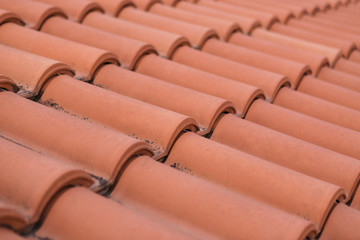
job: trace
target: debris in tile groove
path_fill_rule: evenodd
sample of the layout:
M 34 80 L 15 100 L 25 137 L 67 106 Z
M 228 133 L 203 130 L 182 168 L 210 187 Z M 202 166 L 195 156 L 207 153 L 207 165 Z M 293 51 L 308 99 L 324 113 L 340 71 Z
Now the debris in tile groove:
M 155 142 L 152 142 L 146 139 L 143 139 L 136 136 L 135 133 L 131 133 L 133 134 L 128 134 L 128 136 L 144 142 L 148 144 L 151 148 L 155 154 L 156 155 L 157 155 L 161 153 L 166 149 L 162 147 Z
M 39 103 L 43 104 L 43 105 L 51 107 L 59 111 L 61 111 L 72 116 L 73 116 L 77 117 L 81 119 L 92 123 L 94 121 L 92 121 L 87 117 L 85 117 L 81 115 L 72 113 L 66 110 L 60 105 L 53 100 L 54 99 L 48 99 L 50 100 L 43 101 L 39 100 Z
M 187 173 L 191 175 L 193 175 L 192 170 L 184 166 L 184 167 L 180 164 L 182 163 L 174 163 L 169 166 L 173 168 L 174 168 L 183 172 Z

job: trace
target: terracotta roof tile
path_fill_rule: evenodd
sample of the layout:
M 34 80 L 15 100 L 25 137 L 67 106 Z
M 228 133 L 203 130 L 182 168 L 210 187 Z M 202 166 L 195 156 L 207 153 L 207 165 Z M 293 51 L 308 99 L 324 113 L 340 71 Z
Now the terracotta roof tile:
M 244 1 L 224 0 L 220 0 L 220 2 L 221 2 L 233 5 L 237 7 L 239 7 L 251 10 L 258 10 L 267 13 L 271 13 L 275 15 L 279 18 L 282 23 L 287 23 L 290 19 L 295 18 L 295 14 L 290 11 L 278 6 L 276 7 L 270 6 L 266 4 L 262 3 L 258 3 L 251 1 L 252 2 Z
M 114 181 L 121 166 L 127 159 L 139 154 L 146 154 L 151 155 L 148 145 L 121 134 L 105 128 L 57 111 L 17 96 L 14 93 L 2 92 L 0 94 L 1 102 L 8 102 L 1 105 L 1 112 L 4 112 L 6 117 L 1 117 L 1 130 L 2 134 L 13 140 L 43 153 L 53 156 L 58 156 L 67 159 L 73 164 L 81 167 L 101 180 L 100 183 L 106 185 Z M 22 118 L 18 118 L 19 114 L 21 114 Z
M 212 136 L 211 139 L 222 143 L 274 163 L 319 179 L 343 187 L 347 195 L 346 199 L 349 201 L 357 189 L 360 179 L 360 164 L 357 159 L 351 158 L 320 147 L 294 137 L 292 137 L 246 120 L 239 119 L 229 113 L 223 117 L 218 123 Z
M 76 187 L 66 191 L 60 195 L 49 211 L 46 218 L 37 234 L 40 237 L 49 237 L 53 239 L 112 239 L 123 238 L 127 239 L 132 238 L 139 239 L 143 238 L 152 239 L 191 239 L 191 234 L 182 233 L 176 229 L 172 229 L 144 216 L 137 211 L 128 208 L 123 205 L 94 193 L 84 188 Z M 61 223 L 61 228 L 58 227 Z
M 60 76 L 52 79 L 43 89 L 43 93 L 38 101 L 47 106 L 51 106 L 57 109 L 101 124 L 107 127 L 121 132 L 127 135 L 144 141 L 150 144 L 155 154 L 156 159 L 163 157 L 167 155 L 173 143 L 178 135 L 183 131 L 197 131 L 198 127 L 194 120 L 182 115 L 118 94 L 100 88 L 74 79 L 67 76 Z M 83 96 L 79 100 L 77 95 Z M 146 126 L 143 122 L 147 122 Z
M 246 116 L 246 119 L 256 123 L 267 127 L 318 145 L 354 158 L 360 159 L 360 153 L 358 148 L 358 144 L 360 140 L 360 136 L 358 132 L 335 125 L 300 114 L 293 112 L 289 112 L 279 106 L 267 104 L 260 100 L 258 100 L 253 103 Z M 292 127 L 296 124 L 296 128 Z
M 220 2 L 211 1 L 207 0 L 199 0 L 196 4 L 214 9 L 220 10 L 226 12 L 234 14 L 241 15 L 248 17 L 253 18 L 261 22 L 262 26 L 265 28 L 270 28 L 274 23 L 279 22 L 279 20 L 276 15 L 262 11 L 256 10 L 252 10 L 237 6 L 233 6 L 233 5 Z
M 226 99 L 233 102 L 239 115 L 244 116 L 249 106 L 255 98 L 264 98 L 262 91 L 257 88 L 219 76 L 205 72 L 189 67 L 177 64 L 177 63 L 163 59 L 153 55 L 149 55 L 142 58 L 136 70 L 138 72 L 150 76 L 185 87 L 218 97 Z
M 205 231 L 207 231 L 221 238 L 274 239 L 302 239 L 306 236 L 313 234 L 314 227 L 306 221 L 293 215 L 282 212 L 277 209 L 242 195 L 236 194 L 228 190 L 193 176 L 188 175 L 155 162 L 148 161 L 144 158 L 137 158 L 131 162 L 123 173 L 111 197 L 125 203 L 133 206 L 139 209 L 150 208 L 159 215 L 184 221 Z M 258 224 L 259 219 L 263 219 L 265 224 Z M 155 191 L 161 194 L 154 194 Z
M 175 50 L 180 46 L 190 44 L 186 38 L 176 34 L 165 32 L 161 30 L 149 28 L 131 22 L 113 18 L 100 13 L 94 12 L 87 15 L 82 24 L 89 26 L 110 32 L 131 38 L 141 41 L 153 44 L 161 56 L 170 57 Z
M 254 198 L 260 201 L 284 210 L 292 214 L 300 216 L 306 219 L 310 219 L 320 229 L 324 222 L 328 213 L 334 204 L 336 199 L 342 199 L 345 197 L 342 189 L 314 179 L 279 166 L 226 146 L 198 136 L 191 133 L 186 133 L 177 140 L 165 164 L 222 185 L 240 194 Z M 312 206 L 312 202 L 317 202 L 317 207 Z M 194 158 L 198 159 L 195 161 L 191 160 Z M 292 183 L 290 186 L 288 182 Z
M 118 16 L 118 18 L 136 23 L 153 28 L 160 29 L 164 31 L 170 32 L 184 36 L 188 38 L 192 45 L 196 48 L 201 48 L 204 44 L 207 39 L 214 37 L 218 37 L 216 32 L 211 28 L 201 26 L 181 21 L 171 19 L 171 18 L 161 16 L 140 10 L 130 6 L 122 9 Z M 163 24 L 166 20 L 167 24 Z
M 332 240 L 339 239 L 339 238 L 352 240 L 353 239 L 358 239 L 360 236 L 360 231 L 358 227 L 358 223 L 360 220 L 360 212 L 347 206 L 344 204 L 340 204 L 336 206 L 329 218 L 326 226 L 322 234 L 321 239 L 325 239 Z
M 24 23 L 20 18 L 20 17 L 12 12 L 7 11 L 2 9 L 0 9 L 0 24 L 6 23 L 8 22 L 12 22 L 16 23 L 20 25 L 24 25 Z
M 15 83 L 16 82 L 14 82 L 9 78 L 5 76 L 0 74 L 0 88 L 1 90 L 5 90 L 14 92 L 18 92 L 19 89 Z
M 140 58 L 144 55 L 151 53 L 156 53 L 155 49 L 152 45 L 115 34 L 99 30 L 58 17 L 53 17 L 46 21 L 42 27 L 41 31 L 60 37 L 98 48 L 107 50 L 115 54 L 122 67 L 126 68 L 133 69 Z
M 277 24 L 277 25 L 272 26 L 271 30 L 278 33 L 297 38 L 313 42 L 341 50 L 343 55 L 346 57 L 350 56 L 351 52 L 355 50 L 356 46 L 354 42 L 352 41 L 341 40 L 327 36 L 326 39 L 323 35 L 316 33 L 310 32 L 305 30 L 301 30 Z
M 340 105 L 354 109 L 358 111 L 360 110 L 360 103 L 359 105 L 360 97 L 359 92 L 355 91 L 332 84 L 326 82 L 315 78 L 311 76 L 305 76 L 302 80 L 298 88 L 298 91 L 320 98 Z
M 260 29 L 256 29 L 252 34 L 255 38 L 259 38 L 283 45 L 300 50 L 321 55 L 328 58 L 331 66 L 334 66 L 336 62 L 343 56 L 341 50 L 332 47 L 328 47 L 320 44 L 318 44 L 293 37 L 286 36 L 276 33 Z
M 231 102 L 209 95 L 173 84 L 140 74 L 129 71 L 116 67 L 113 65 L 107 65 L 98 72 L 94 80 L 94 84 L 113 91 L 160 107 L 192 117 L 196 120 L 200 127 L 198 134 L 204 135 L 210 133 L 219 117 L 224 113 L 236 113 L 235 108 Z M 168 101 L 168 99 L 172 99 L 172 101 Z
M 117 63 L 116 56 L 109 52 L 67 40 L 29 29 L 10 23 L 3 25 L 0 29 L 0 43 L 27 51 L 41 56 L 58 60 L 67 64 L 76 70 L 75 77 L 78 79 L 86 81 L 90 81 L 99 67 L 107 63 Z M 65 51 L 61 50 L 65 49 Z
M 91 12 L 104 12 L 100 5 L 95 2 L 86 0 L 67 1 L 65 0 L 35 0 L 38 2 L 42 2 L 46 4 L 50 4 L 56 6 L 57 6 L 64 10 L 69 17 L 71 19 L 74 21 L 81 22 L 86 16 L 88 14 Z
M 18 230 L 24 228 L 26 225 L 26 220 L 23 215 L 19 212 L 12 206 L 0 200 L 0 225 L 13 228 L 14 229 Z M 3 228 L 0 228 L 0 232 L 1 230 Z
M 20 16 L 24 20 L 26 19 L 28 26 L 35 29 L 39 29 L 43 23 L 47 18 L 51 16 L 58 15 L 65 16 L 65 13 L 60 8 L 45 4 L 40 3 L 36 1 L 18 0 L 2 0 L 0 3 L 0 8 L 8 10 Z M 33 11 L 29 11 L 30 8 Z
M 208 16 L 201 15 L 194 13 L 171 7 L 159 3 L 152 6 L 149 10 L 152 13 L 171 18 L 199 25 L 206 27 L 212 28 L 218 32 L 220 38 L 226 41 L 234 32 L 240 32 L 241 30 L 240 26 L 234 22 Z
M 8 229 L 4 228 L 0 228 L 0 236 L 2 239 L 15 240 L 23 240 L 27 238 L 24 238 L 18 235 L 12 231 Z
M 26 53 L 17 49 L 8 47 L 0 44 L 0 50 L 3 55 L 0 66 L 0 72 L 8 76 L 14 81 L 15 81 L 20 90 L 17 94 L 27 97 L 32 97 L 36 96 L 39 92 L 44 82 L 58 74 L 67 74 L 71 76 L 74 74 L 71 68 L 61 62 L 49 59 L 36 55 Z M 1 26 L 0 30 L 6 26 Z M 21 71 L 18 70 L 21 68 Z
M 249 33 L 254 29 L 257 27 L 261 26 L 261 23 L 255 19 L 247 17 L 240 15 L 233 14 L 221 11 L 215 9 L 209 8 L 194 4 L 184 1 L 179 1 L 179 3 L 177 3 L 175 7 L 178 9 L 184 10 L 190 12 L 195 13 L 198 15 L 214 17 L 221 19 L 224 19 L 229 21 L 233 21 L 237 23 L 245 33 Z
M 133 0 L 0 0 L 0 125 L 0 239 L 115 239 L 119 238 L 180 239 L 358 239 L 360 199 L 360 151 L 360 99 L 359 6 L 355 0 L 217 0 Z
M 56 159 L 52 159 L 25 147 L 17 143 L 7 140 L 5 136 L 0 136 L 0 152 L 3 157 L 1 161 L 1 174 L 0 195 L 1 199 L 14 207 L 22 216 L 26 221 L 28 225 L 34 224 L 39 218 L 50 199 L 58 192 L 62 189 L 74 185 L 82 185 L 88 188 L 93 183 L 89 175 L 88 175 L 80 169 L 64 163 Z

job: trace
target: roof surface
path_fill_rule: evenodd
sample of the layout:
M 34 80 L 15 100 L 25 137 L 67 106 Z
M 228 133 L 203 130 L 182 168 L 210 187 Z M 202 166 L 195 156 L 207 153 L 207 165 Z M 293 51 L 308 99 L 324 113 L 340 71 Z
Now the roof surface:
M 360 5 L 356 0 L 96 0 L 0 0 L 0 239 L 75 239 L 284 239 L 359 240 L 360 235 Z

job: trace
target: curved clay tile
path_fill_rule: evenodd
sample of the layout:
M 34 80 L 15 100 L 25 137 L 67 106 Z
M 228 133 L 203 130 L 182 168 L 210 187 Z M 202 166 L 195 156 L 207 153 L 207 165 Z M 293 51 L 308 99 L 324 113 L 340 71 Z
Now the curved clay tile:
M 222 77 L 179 64 L 175 62 L 164 59 L 154 55 L 147 55 L 141 59 L 136 69 L 136 72 L 150 76 L 191 89 L 222 98 L 233 102 L 239 115 L 244 116 L 248 108 L 255 98 L 259 98 L 264 99 L 263 92 L 258 88 Z
M 59 7 L 66 12 L 70 19 L 74 21 L 81 22 L 86 16 L 88 14 L 95 11 L 98 12 L 104 12 L 104 11 L 100 5 L 92 1 L 86 0 L 36 0 L 44 3 L 51 4 L 55 6 Z
M 351 74 L 345 73 L 344 72 L 329 68 L 323 68 L 325 69 L 321 70 L 317 77 L 318 78 L 327 82 L 338 85 L 345 88 L 355 91 L 360 92 L 360 77 L 355 76 Z
M 83 171 L 81 169 L 65 163 L 58 159 L 53 159 L 22 146 L 18 144 L 4 139 L 0 137 L 0 153 L 2 157 L 0 161 L 1 166 L 0 173 L 0 195 L 2 199 L 12 204 L 27 220 L 27 225 L 35 224 L 43 213 L 46 206 L 56 193 L 67 187 L 75 185 L 81 185 L 89 188 L 93 182 L 90 176 Z
M 339 60 L 343 55 L 341 50 L 323 45 L 288 36 L 277 33 L 272 32 L 261 29 L 257 29 L 253 31 L 252 36 L 262 39 L 274 42 L 275 43 L 300 50 L 306 51 L 312 53 L 318 54 L 328 58 L 331 66 L 334 66 L 337 60 Z
M 358 77 L 360 77 L 360 63 L 358 63 L 346 60 L 347 59 L 340 59 L 336 64 L 334 68 L 334 69 L 347 73 L 354 75 Z
M 305 15 L 309 14 L 306 8 L 305 7 L 298 4 L 296 4 L 290 1 L 274 0 L 270 1 L 262 0 L 258 0 L 254 1 L 251 2 L 254 2 L 259 3 L 270 6 L 285 9 L 292 12 L 296 17 L 297 18 L 301 18 Z M 244 2 L 246 1 L 241 1 Z
M 1 9 L 0 10 L 0 25 L 5 23 L 10 22 L 16 23 L 20 25 L 24 25 L 25 24 L 19 16 L 11 12 Z
M 19 89 L 15 83 L 9 78 L 1 74 L 0 75 L 0 89 L 1 89 L 14 92 L 18 92 L 19 90 Z
M 198 131 L 197 123 L 191 118 L 130 98 L 74 79 L 66 76 L 59 76 L 48 82 L 39 101 L 45 105 L 50 106 L 55 106 L 56 109 L 81 117 L 87 118 L 91 121 L 97 122 L 109 128 L 111 128 L 136 139 L 140 139 L 149 144 L 155 153 L 154 158 L 158 159 L 167 155 L 177 136 L 183 131 Z M 83 96 L 79 100 L 77 95 Z
M 41 3 L 37 1 L 19 0 L 0 0 L 0 8 L 8 10 L 16 14 L 22 18 L 30 28 L 37 29 L 41 28 L 41 25 L 50 17 L 55 15 L 66 16 L 64 12 L 60 8 L 50 5 Z
M 125 7 L 130 6 L 128 5 L 135 6 L 135 4 L 130 0 L 94 0 L 101 5 L 106 12 L 107 13 L 113 16 L 118 16 L 119 12 Z
M 133 0 L 133 1 L 137 8 L 138 8 L 145 11 L 149 11 L 154 5 L 158 5 L 157 3 L 163 4 L 161 0 Z
M 222 39 L 226 41 L 234 32 L 240 32 L 241 30 L 240 26 L 234 22 L 225 20 L 218 18 L 211 17 L 198 14 L 189 12 L 184 10 L 174 8 L 161 4 L 155 4 L 150 8 L 149 12 L 164 16 L 165 17 L 173 18 L 178 20 L 187 22 L 199 25 L 206 27 L 213 28 L 219 35 Z
M 64 39 L 23 27 L 10 23 L 3 25 L 0 29 L 0 43 L 27 51 L 45 57 L 58 60 L 63 62 L 76 70 L 75 77 L 80 80 L 89 81 L 99 67 L 107 63 L 117 63 L 116 56 L 109 52 Z
M 269 28 L 274 24 L 280 20 L 273 14 L 267 13 L 263 11 L 255 10 L 251 10 L 246 8 L 235 6 L 217 1 L 199 0 L 196 4 L 214 9 L 223 11 L 225 12 L 234 14 L 248 17 L 253 18 L 261 22 L 262 26 L 265 28 Z
M 303 51 L 280 44 L 274 43 L 267 40 L 249 36 L 242 34 L 235 33 L 231 37 L 228 42 L 235 44 L 239 46 L 244 47 L 251 49 L 271 55 L 309 65 L 312 71 L 312 73 L 316 76 L 321 69 L 325 66 L 329 65 L 328 60 L 324 57 L 320 55 L 311 53 L 309 52 Z
M 350 56 L 351 52 L 355 50 L 356 50 L 356 46 L 354 42 L 353 41 L 343 40 L 327 36 L 326 37 L 322 34 L 319 34 L 303 30 L 296 29 L 289 26 L 285 26 L 278 24 L 273 26 L 272 26 L 271 30 L 277 33 L 284 34 L 284 35 L 312 42 L 331 47 L 338 49 L 340 49 L 345 57 L 346 57 Z
M 16 84 L 20 88 L 18 94 L 27 97 L 32 97 L 37 96 L 43 84 L 49 79 L 56 75 L 63 74 L 67 74 L 73 76 L 72 70 L 66 65 L 60 62 L 53 60 L 49 59 L 13 48 L 8 47 L 0 44 L 0 51 L 2 55 L 0 62 L 0 72 L 5 75 L 10 77 Z M 6 26 L 2 26 L 1 29 Z
M 309 74 L 311 70 L 309 66 L 307 65 L 266 54 L 246 48 L 225 43 L 221 41 L 217 41 L 216 39 L 209 39 L 206 43 L 202 49 L 202 51 L 206 52 L 225 58 L 238 62 L 261 69 L 276 73 L 281 74 L 289 78 L 291 83 L 292 87 L 296 89 L 301 79 L 305 74 Z
M 360 181 L 360 163 L 358 160 L 326 149 L 271 129 L 239 118 L 231 114 L 226 114 L 218 123 L 211 137 L 211 139 L 248 153 L 263 159 L 296 171 L 307 175 L 341 187 L 346 191 L 346 200 L 349 200 L 355 192 Z
M 317 79 L 313 77 L 309 76 L 305 76 L 302 80 L 297 90 L 305 93 L 325 100 L 347 107 L 360 111 L 360 96 L 359 92 L 353 91 L 349 89 Z
M 242 16 L 221 11 L 214 9 L 204 7 L 184 1 L 180 1 L 176 6 L 176 8 L 201 15 L 206 16 L 212 17 L 225 20 L 232 21 L 240 25 L 241 28 L 243 32 L 248 33 L 249 33 L 256 28 L 261 26 L 261 24 L 257 19 Z
M 166 161 L 166 164 L 200 177 L 214 183 L 219 184 L 235 192 L 253 198 L 297 216 L 307 219 L 314 223 L 319 231 L 322 227 L 330 210 L 338 199 L 341 201 L 345 198 L 344 194 L 344 190 L 337 186 L 323 182 L 253 156 L 217 142 L 202 138 L 195 134 L 187 133 L 180 137 L 173 147 Z M 316 208 L 312 203 L 317 202 Z
M 0 201 L 0 225 L 3 226 L 10 227 L 16 230 L 19 230 L 25 228 L 27 224 L 27 219 L 21 214 L 11 205 L 6 203 L 1 200 Z M 2 237 L 2 231 L 3 228 L 0 227 L 0 237 Z
M 231 102 L 219 98 L 163 81 L 117 67 L 113 65 L 106 65 L 98 72 L 94 80 L 93 84 L 97 85 L 110 90 L 148 103 L 176 112 L 180 113 L 195 119 L 199 125 L 200 129 L 197 133 L 203 135 L 208 134 L 212 129 L 216 122 L 223 113 L 235 113 L 235 108 Z
M 358 51 L 354 51 L 350 56 L 348 59 L 348 60 L 358 63 L 360 63 L 360 52 Z
M 257 10 L 266 13 L 274 14 L 282 23 L 287 23 L 290 19 L 295 18 L 295 14 L 290 11 L 280 7 L 276 7 L 270 6 L 266 4 L 261 3 L 257 3 L 252 1 L 222 0 L 218 1 L 220 2 L 227 3 L 227 4 L 232 5 L 246 9 L 253 10 Z
M 6 102 L 7 104 L 0 104 L 1 112 L 6 113 L 0 120 L 1 132 L 10 136 L 13 140 L 45 154 L 54 155 L 67 159 L 73 164 L 82 168 L 94 176 L 102 184 L 112 183 L 125 162 L 134 156 L 141 154 L 151 155 L 151 152 L 146 144 L 109 129 L 103 127 L 54 110 L 18 96 L 9 92 L 2 92 L 0 95 L 0 102 Z
M 161 16 L 140 10 L 135 8 L 131 7 L 124 8 L 120 13 L 118 17 L 121 19 L 129 21 L 146 26 L 150 28 L 158 29 L 176 34 L 187 37 L 191 43 L 193 47 L 197 48 L 201 48 L 204 44 L 209 38 L 218 37 L 216 31 L 210 28 L 205 27 L 182 21 L 176 20 L 166 17 Z
M 355 209 L 360 210 L 360 193 L 359 188 L 358 188 L 355 193 L 352 201 L 350 205 L 351 207 Z
M 65 191 L 62 195 L 59 196 L 51 207 L 41 227 L 37 232 L 37 236 L 53 239 L 65 239 L 69 240 L 90 239 L 139 239 L 164 240 L 168 239 L 181 240 L 192 239 L 192 237 L 158 222 L 156 219 L 150 218 L 131 208 L 126 207 L 122 204 L 101 196 L 84 188 L 76 187 Z M 148 159 L 150 162 L 155 160 Z
M 340 40 L 350 41 L 355 43 L 357 48 L 359 49 L 360 47 L 360 36 L 337 29 L 336 31 L 331 27 L 317 26 L 313 24 L 303 22 L 302 20 L 298 21 L 291 21 L 286 25 L 293 27 L 297 29 L 308 31 L 312 33 L 319 34 L 323 35 L 324 37 L 328 37 L 336 39 L 342 39 Z M 350 55 L 352 54 L 351 52 Z
M 1 239 L 14 240 L 26 240 L 26 238 L 24 238 L 10 230 L 5 228 L 1 228 L 0 226 L 0 237 Z
M 171 59 L 176 62 L 196 68 L 200 70 L 204 71 L 224 77 L 247 84 L 260 88 L 265 92 L 266 97 L 269 101 L 273 101 L 281 87 L 290 85 L 288 80 L 285 76 L 256 68 L 243 64 L 200 51 L 194 49 L 187 46 L 177 48 Z
M 133 69 L 140 58 L 144 55 L 151 53 L 156 53 L 155 49 L 152 45 L 132 39 L 100 30 L 60 18 L 55 17 L 46 21 L 41 30 L 41 31 L 84 44 L 109 51 L 116 55 L 123 68 Z
M 119 181 L 111 195 L 112 198 L 133 206 L 141 211 L 143 209 L 150 209 L 154 212 L 166 218 L 175 219 L 207 232 L 213 234 L 222 239 L 302 239 L 308 235 L 312 236 L 314 229 L 313 225 L 307 221 L 296 216 L 291 215 L 256 200 L 234 192 L 220 186 L 171 168 L 163 164 L 141 157 L 133 160 L 120 177 Z M 200 139 L 205 139 L 199 136 L 194 135 Z M 190 156 L 191 159 L 197 161 Z M 192 147 L 196 148 L 195 144 Z
M 329 19 L 325 19 L 316 17 L 305 16 L 302 18 L 302 22 L 312 24 L 316 26 L 322 26 L 330 28 L 337 31 L 338 30 L 353 34 L 357 34 L 357 36 L 360 32 L 360 30 L 357 28 L 348 24 L 343 23 L 339 21 L 333 21 Z
M 314 97 L 307 94 L 302 93 L 298 91 L 293 91 L 287 88 L 282 88 L 278 94 L 274 102 L 274 104 L 281 106 L 312 117 L 316 118 L 350 129 L 360 132 L 360 112 L 355 110 Z
M 338 152 L 357 159 L 360 159 L 360 153 L 358 150 L 358 144 L 360 141 L 360 136 L 357 131 L 351 130 L 314 118 L 271 104 L 265 102 L 261 100 L 256 100 L 250 107 L 246 115 L 246 119 L 269 128 L 273 129 L 309 142 L 328 149 Z
M 189 44 L 188 40 L 182 36 L 147 27 L 127 21 L 126 21 L 102 14 L 100 13 L 94 12 L 87 15 L 82 24 L 117 34 L 138 40 L 147 43 L 154 45 L 159 54 L 167 58 L 180 46 Z
M 349 207 L 344 204 L 340 204 L 336 206 L 330 215 L 321 236 L 321 239 L 332 240 L 344 239 L 353 240 L 360 239 L 360 231 L 359 227 L 360 223 L 360 211 Z

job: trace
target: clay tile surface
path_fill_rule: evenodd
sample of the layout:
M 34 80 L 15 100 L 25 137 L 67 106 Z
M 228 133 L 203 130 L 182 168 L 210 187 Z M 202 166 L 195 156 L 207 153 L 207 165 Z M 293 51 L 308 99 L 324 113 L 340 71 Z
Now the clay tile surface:
M 222 116 L 223 113 L 236 113 L 235 106 L 229 101 L 209 95 L 193 90 L 173 84 L 154 78 L 122 69 L 113 65 L 107 65 L 99 71 L 94 80 L 94 84 L 110 90 L 148 103 L 176 112 L 189 116 L 195 119 L 199 125 L 200 129 L 197 133 L 203 135 L 210 133 L 218 119 Z M 151 92 L 147 90 L 151 88 Z M 167 99 L 171 99 L 171 101 L 167 101 Z
M 2 200 L 14 206 L 23 216 L 27 221 L 28 225 L 34 224 L 40 217 L 45 207 L 50 200 L 57 192 L 66 187 L 74 185 L 81 185 L 88 187 L 92 185 L 91 177 L 81 170 L 81 169 L 45 156 L 28 148 L 24 147 L 1 136 L 0 139 L 0 151 L 2 156 L 1 165 L 1 174 L 0 195 Z M 15 189 L 13 186 L 17 186 Z M 16 169 L 16 171 L 11 170 Z
M 26 52 L 13 48 L 2 45 L 0 45 L 0 51 L 3 56 L 0 61 L 1 61 L 0 68 L 0 72 L 8 76 L 16 83 L 20 90 L 19 90 L 18 94 L 27 97 L 32 97 L 36 96 L 39 92 L 43 84 L 49 79 L 59 74 L 64 74 L 73 75 L 72 69 L 63 63 Z M 18 69 L 21 68 L 21 71 Z
M 91 46 L 101 49 L 107 50 L 115 54 L 122 67 L 125 68 L 133 69 L 140 58 L 145 55 L 151 53 L 156 53 L 155 49 L 152 45 L 129 38 L 96 29 L 58 17 L 54 17 L 46 21 L 41 30 L 43 32 Z
M 86 81 L 91 80 L 93 75 L 100 66 L 107 63 L 117 63 L 116 56 L 112 53 L 99 49 L 67 40 L 20 26 L 10 23 L 3 25 L 0 29 L 0 43 L 39 55 L 44 57 L 61 61 L 75 69 L 75 78 Z
M 208 16 L 204 16 L 193 13 L 179 9 L 173 8 L 159 3 L 154 5 L 148 10 L 152 13 L 168 17 L 203 26 L 212 28 L 217 31 L 221 39 L 227 41 L 231 35 L 235 32 L 240 32 L 241 30 L 240 26 L 236 23 L 232 21 L 228 21 L 218 18 Z
M 302 239 L 308 236 L 313 237 L 314 227 L 305 220 L 278 210 L 241 194 L 235 194 L 227 189 L 187 174 L 182 173 L 176 170 L 160 164 L 156 162 L 147 161 L 143 158 L 137 158 L 129 164 L 120 179 L 116 187 L 111 195 L 112 198 L 130 204 L 139 209 L 151 208 L 155 214 L 187 223 L 209 232 L 220 238 L 233 239 L 241 238 L 252 239 L 262 239 L 266 238 L 275 239 Z M 266 224 L 261 226 L 257 223 L 259 219 L 266 219 Z M 162 195 L 154 194 L 154 191 L 159 191 Z M 278 227 L 273 228 L 273 224 Z M 175 207 L 181 205 L 181 208 Z M 144 177 L 139 178 L 140 175 Z
M 273 14 L 262 11 L 249 9 L 237 6 L 234 6 L 230 4 L 219 2 L 220 1 L 199 0 L 196 4 L 214 9 L 220 10 L 226 12 L 238 15 L 243 15 L 252 18 L 254 18 L 262 23 L 262 27 L 266 28 L 270 28 L 274 23 L 279 22 L 279 19 Z
M 119 13 L 118 17 L 124 20 L 130 21 L 136 23 L 153 28 L 158 29 L 187 37 L 191 43 L 195 48 L 201 48 L 204 44 L 207 39 L 214 37 L 218 37 L 216 31 L 210 28 L 197 25 L 161 16 L 148 12 L 143 11 L 130 6 L 125 8 Z M 165 22 L 168 24 L 163 24 Z
M 24 25 L 24 23 L 19 16 L 15 14 L 12 12 L 7 11 L 2 9 L 0 9 L 0 24 L 2 24 L 8 22 L 12 22 L 16 23 L 20 25 Z
M 169 58 L 178 47 L 184 45 L 190 44 L 186 38 L 180 35 L 175 34 L 156 29 L 146 27 L 138 24 L 104 15 L 104 14 L 94 12 L 87 15 L 82 24 L 89 26 L 131 38 L 151 44 L 155 46 L 160 55 Z
M 6 228 L 1 228 L 0 226 L 0 236 L 2 239 L 15 240 L 23 240 L 27 238 L 24 238 L 12 231 Z
M 18 92 L 19 90 L 19 89 L 15 83 L 14 81 L 13 81 L 9 78 L 5 76 L 0 74 L 0 89 L 14 92 Z
M 227 12 L 221 11 L 215 9 L 209 8 L 194 4 L 184 1 L 180 1 L 175 7 L 178 9 L 180 9 L 200 15 L 204 16 L 208 16 L 226 20 L 233 21 L 238 24 L 241 28 L 243 32 L 248 33 L 249 33 L 256 28 L 261 26 L 261 22 L 255 19 L 256 18 L 246 17 L 242 15 L 232 14 Z
M 51 5 L 41 3 L 36 1 L 18 0 L 2 0 L 0 3 L 0 8 L 8 10 L 20 16 L 21 16 L 22 20 L 26 21 L 28 26 L 35 29 L 39 29 L 46 19 L 52 16 L 57 15 L 66 16 L 62 9 L 55 7 Z M 31 9 L 31 11 L 28 10 Z
M 113 16 L 117 16 L 122 9 L 123 8 L 129 5 L 134 6 L 136 5 L 130 0 L 96 0 L 96 2 L 100 4 L 106 12 L 107 13 Z
M 10 227 L 14 229 L 19 230 L 25 227 L 27 222 L 26 218 L 19 212 L 15 209 L 15 207 L 0 200 L 0 225 L 3 226 Z M 0 228 L 0 232 L 2 230 L 1 226 Z
M 356 0 L 32 0 L 0 0 L 0 240 L 70 239 L 166 239 L 343 240 L 358 240 L 360 221 L 360 45 L 360 4 Z
M 43 104 L 49 106 L 53 106 L 57 109 L 71 114 L 78 115 L 83 118 L 100 123 L 108 127 L 119 131 L 127 135 L 144 141 L 150 144 L 156 155 L 154 157 L 157 159 L 167 155 L 173 143 L 178 135 L 183 131 L 197 131 L 198 127 L 195 121 L 182 115 L 139 101 L 120 95 L 74 79 L 67 76 L 60 76 L 53 79 L 47 84 L 39 101 Z M 81 99 L 77 99 L 76 94 L 83 96 Z M 147 121 L 146 125 L 142 124 Z
M 69 1 L 65 0 L 38 0 L 36 1 L 41 2 L 52 5 L 57 6 L 66 12 L 67 15 L 74 21 L 80 22 L 85 18 L 88 13 L 95 11 L 104 12 L 100 5 L 92 1 L 84 0 Z
M 13 140 L 41 152 L 61 157 L 66 159 L 73 164 L 81 167 L 101 180 L 99 184 L 105 184 L 114 181 L 123 163 L 129 158 L 138 154 L 145 154 L 152 155 L 149 146 L 136 140 L 98 125 L 77 118 L 57 111 L 37 103 L 27 100 L 8 92 L 1 92 L 0 97 L 2 102 L 7 102 L 7 105 L 1 104 L 1 111 L 8 113 L 1 120 L 1 132 Z M 20 119 L 17 114 L 22 114 Z M 66 129 L 69 131 L 62 131 Z

